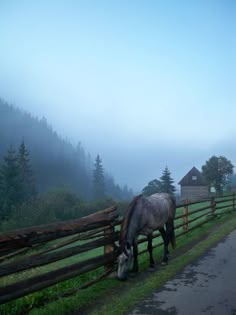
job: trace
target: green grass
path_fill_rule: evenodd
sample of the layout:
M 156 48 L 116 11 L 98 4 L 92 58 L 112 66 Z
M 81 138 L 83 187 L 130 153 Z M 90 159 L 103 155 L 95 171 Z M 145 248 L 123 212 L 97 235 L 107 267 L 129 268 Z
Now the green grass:
M 36 307 L 44 304 L 49 301 L 50 303 L 40 308 L 33 309 L 30 313 L 35 315 L 50 314 L 56 314 L 60 315 L 78 310 L 85 305 L 87 306 L 94 303 L 95 300 L 103 300 L 108 294 L 112 302 L 114 297 L 110 295 L 111 290 L 117 290 L 129 287 L 129 283 L 135 287 L 137 292 L 126 294 L 123 305 L 126 309 L 150 291 L 152 287 L 152 279 L 153 275 L 140 287 L 140 282 L 133 280 L 125 284 L 120 282 L 115 279 L 105 279 L 100 281 L 87 289 L 81 290 L 75 295 L 67 298 L 61 298 L 57 301 L 51 302 L 55 297 L 70 289 L 77 288 L 82 284 L 96 277 L 103 272 L 103 267 L 99 269 L 63 282 L 16 300 L 0 306 L 0 315 L 11 315 L 16 314 L 32 306 Z M 10 276 L 1 278 L 1 286 L 3 286 L 16 281 L 22 279 L 45 272 L 95 256 L 103 252 L 103 248 L 102 248 L 68 258 L 52 264 Z M 232 223 L 236 219 L 231 215 L 224 215 L 207 223 L 203 226 L 184 235 L 177 239 L 178 248 L 181 248 L 190 242 L 207 232 L 209 228 L 221 222 L 226 218 L 232 217 Z M 178 262 L 178 257 L 170 263 L 168 267 L 157 272 L 153 285 L 160 285 L 170 277 L 184 265 L 182 264 L 187 264 L 189 260 L 184 256 L 179 260 L 183 263 Z M 147 270 L 149 258 L 147 253 L 139 256 L 140 271 Z M 154 250 L 155 258 L 160 261 L 162 253 L 162 247 Z M 96 314 L 112 314 L 112 307 L 114 308 L 113 301 L 110 311 L 107 303 L 108 310 Z M 205 204 L 189 206 L 189 212 L 197 208 L 203 207 Z M 147 242 L 139 246 L 140 251 L 147 247 Z M 161 241 L 159 239 L 155 239 L 154 244 Z M 182 209 L 178 209 L 177 214 L 181 213 Z M 119 301 L 115 302 L 119 307 Z M 196 216 L 199 214 L 193 214 Z
M 64 292 L 72 289 L 77 288 L 86 282 L 100 275 L 104 270 L 104 268 L 98 268 L 98 269 L 62 282 L 45 289 L 39 291 L 0 306 L 0 314 L 3 315 L 14 315 L 26 309 L 43 304 L 48 301 L 53 300 L 56 296 L 60 295 Z M 1 281 L 0 286 L 3 287 L 7 285 L 12 284 L 21 280 L 24 280 L 34 276 L 48 272 L 87 259 L 103 254 L 104 249 L 101 247 L 96 249 L 73 256 L 44 266 L 31 269 L 26 271 L 11 275 L 3 277 L 1 277 Z M 78 241 L 72 245 L 84 244 L 86 241 Z M 83 299 L 87 302 L 87 297 Z M 15 261 L 12 258 L 11 261 Z
M 2 277 L 0 287 L 5 286 L 16 282 L 22 280 L 24 280 L 31 277 L 49 272 L 54 270 L 60 268 L 82 261 L 86 259 L 92 258 L 97 256 L 102 255 L 104 250 L 103 247 L 100 247 L 90 251 L 78 254 L 68 258 L 63 259 L 59 261 L 42 266 L 31 269 L 15 274 L 8 276 Z M 84 242 L 86 241 L 79 241 L 75 243 L 72 245 L 75 246 L 86 243 Z M 63 249 L 67 247 L 68 247 L 72 246 L 70 245 L 63 247 Z M 17 258 L 13 259 L 10 260 L 12 261 L 17 260 Z

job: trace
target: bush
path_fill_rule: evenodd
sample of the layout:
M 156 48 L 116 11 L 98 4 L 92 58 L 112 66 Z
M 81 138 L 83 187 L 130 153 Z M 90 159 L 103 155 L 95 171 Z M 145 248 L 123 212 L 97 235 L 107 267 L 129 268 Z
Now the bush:
M 89 203 L 85 203 L 78 195 L 72 192 L 68 188 L 62 187 L 54 188 L 39 198 L 31 201 L 26 202 L 17 207 L 12 210 L 10 218 L 7 220 L 0 222 L 0 231 L 6 231 L 38 225 L 47 224 L 59 221 L 73 220 L 107 208 L 112 206 L 117 205 L 118 213 L 122 216 L 127 207 L 128 202 L 122 202 L 116 203 L 112 198 L 106 198 Z
M 70 191 L 66 188 L 55 188 L 51 190 L 44 196 L 43 200 L 44 204 L 43 207 L 49 211 L 49 212 L 53 211 L 57 220 L 63 221 L 77 218 L 83 216 L 86 206 L 82 200 L 74 193 Z

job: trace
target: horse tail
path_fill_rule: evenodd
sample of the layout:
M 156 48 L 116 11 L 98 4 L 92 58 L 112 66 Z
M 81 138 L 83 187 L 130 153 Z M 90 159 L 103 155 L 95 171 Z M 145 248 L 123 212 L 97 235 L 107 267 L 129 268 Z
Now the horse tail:
M 171 244 L 173 249 L 176 247 L 176 239 L 175 235 L 174 220 L 176 209 L 176 201 L 174 197 L 172 195 L 172 206 L 173 212 L 172 216 L 173 215 L 171 219 L 170 220 L 170 225 L 169 230 L 170 228 L 170 233 L 169 235 Z
M 171 244 L 173 249 L 176 247 L 176 240 L 175 233 L 174 224 L 174 220 L 171 220 L 170 225 L 170 230 L 169 235 Z

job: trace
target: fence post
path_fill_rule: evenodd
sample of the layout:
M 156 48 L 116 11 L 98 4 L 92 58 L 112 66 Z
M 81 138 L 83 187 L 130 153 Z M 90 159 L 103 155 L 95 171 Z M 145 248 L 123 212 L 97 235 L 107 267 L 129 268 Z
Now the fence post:
M 235 193 L 233 193 L 232 198 L 233 196 L 232 203 L 232 207 L 234 211 L 235 209 Z
M 104 246 L 104 254 L 110 253 L 114 251 L 114 245 L 113 236 L 115 232 L 114 224 L 110 223 L 109 228 L 104 231 L 104 234 L 107 234 L 111 241 L 110 244 Z M 113 268 L 113 263 L 109 264 L 108 264 L 104 266 L 104 268 L 105 272 L 111 270 L 109 269 Z
M 185 199 L 183 210 L 183 231 L 185 231 L 185 233 L 188 229 L 188 201 L 189 200 Z
M 216 205 L 215 198 L 213 197 L 211 197 L 210 205 L 211 211 L 211 215 L 213 219 L 215 215 Z

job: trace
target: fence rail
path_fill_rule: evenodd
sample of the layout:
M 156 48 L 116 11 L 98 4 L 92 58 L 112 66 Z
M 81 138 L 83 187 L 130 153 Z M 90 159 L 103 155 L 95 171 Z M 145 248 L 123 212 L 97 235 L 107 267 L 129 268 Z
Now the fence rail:
M 17 230 L 6 233 L 0 233 L 0 279 L 6 279 L 11 275 L 29 271 L 33 269 L 54 263 L 68 258 L 74 256 L 78 257 L 78 261 L 72 264 L 70 263 L 62 267 L 55 267 L 55 270 L 45 272 L 23 279 L 17 280 L 13 283 L 9 282 L 4 286 L 0 285 L 0 304 L 16 299 L 50 286 L 104 266 L 104 272 L 97 277 L 82 285 L 80 288 L 89 286 L 97 281 L 111 272 L 116 259 L 115 244 L 119 237 L 119 227 L 121 220 L 118 220 L 118 216 L 116 207 L 112 207 L 88 216 L 77 220 L 69 221 Z M 200 226 L 211 220 L 215 217 L 235 210 L 235 193 L 226 197 L 218 197 L 196 202 L 188 202 L 186 199 L 183 204 L 177 206 L 175 222 L 176 237 L 179 237 Z M 91 251 L 100 249 L 100 253 L 92 257 L 81 260 L 80 255 L 85 252 Z M 74 289 L 62 294 L 66 296 L 74 293 L 79 289 Z M 160 233 L 157 231 L 152 234 L 154 239 L 160 238 Z M 138 240 L 139 245 L 145 242 L 147 238 L 143 237 Z M 164 242 L 160 241 L 153 246 L 155 247 L 159 246 Z M 147 252 L 145 249 L 139 252 L 140 255 Z

